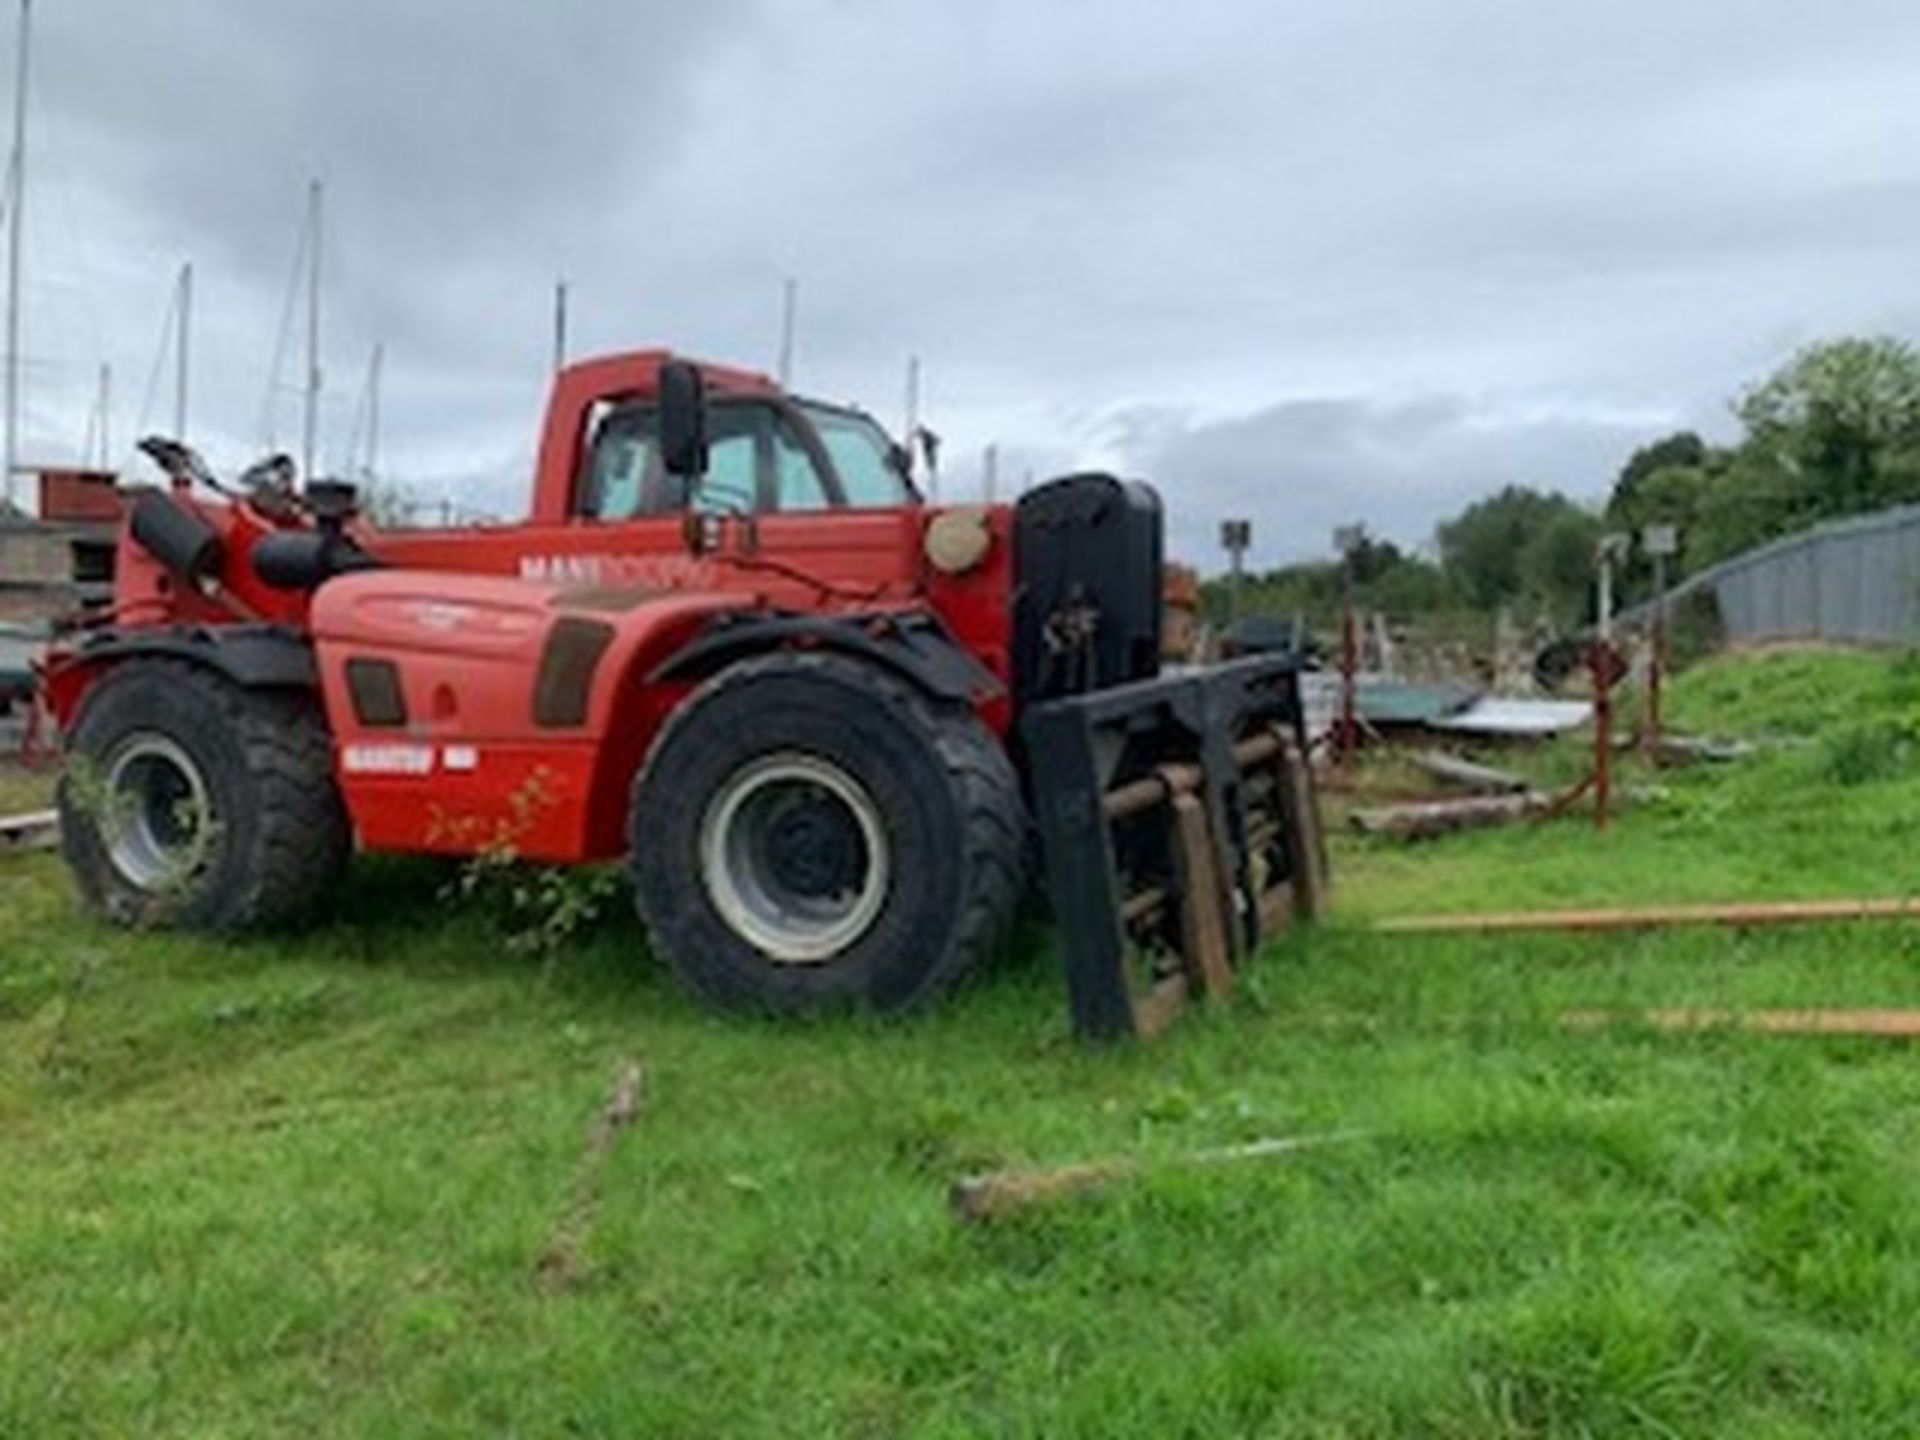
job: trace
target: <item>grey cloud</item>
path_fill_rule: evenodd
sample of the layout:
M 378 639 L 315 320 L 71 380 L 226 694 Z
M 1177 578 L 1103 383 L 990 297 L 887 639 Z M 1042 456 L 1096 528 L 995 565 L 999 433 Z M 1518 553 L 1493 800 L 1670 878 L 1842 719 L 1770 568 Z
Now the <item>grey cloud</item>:
M 1129 437 L 1122 447 L 1128 462 L 1157 481 L 1174 517 L 1168 542 L 1175 555 L 1212 569 L 1218 564 L 1217 521 L 1230 517 L 1253 520 L 1253 563 L 1266 566 L 1330 553 L 1333 528 L 1358 520 L 1404 546 L 1429 547 L 1436 524 L 1477 497 L 1507 484 L 1523 484 L 1597 502 L 1625 454 L 1649 436 L 1645 425 L 1603 418 L 1509 415 L 1479 409 L 1460 396 L 1428 395 L 1390 402 L 1351 397 L 1312 397 L 1283 402 L 1250 415 L 1210 424 L 1190 424 L 1158 415 L 1143 425 L 1118 416 Z
M 1886 0 L 1815 10 L 1781 0 L 1550 6 L 1503 0 L 1272 5 L 982 1 L 957 8 L 832 0 L 686 5 L 579 0 L 453 6 L 418 0 L 100 0 L 40 8 L 29 335 L 35 439 L 49 451 L 81 433 L 95 359 L 113 359 L 130 431 L 173 266 L 191 254 L 202 283 L 194 420 L 213 450 L 236 460 L 253 444 L 306 176 L 326 175 L 330 198 L 325 417 L 330 452 L 344 444 L 368 347 L 388 344 L 388 464 L 432 494 L 447 487 L 507 509 L 530 460 L 544 381 L 551 280 L 571 279 L 578 352 L 660 342 L 739 363 L 771 363 L 782 275 L 802 277 L 801 384 L 898 420 L 904 356 L 926 357 L 929 418 L 947 436 L 953 488 L 969 488 L 989 440 L 1040 470 L 1123 462 L 1165 481 L 1183 543 L 1211 558 L 1211 519 L 1231 504 L 1269 503 L 1263 554 L 1319 548 L 1329 524 L 1360 516 L 1406 539 L 1481 486 L 1516 477 L 1593 493 L 1628 445 L 1670 421 L 1724 424 L 1724 399 L 1803 340 L 1841 330 L 1920 329 L 1920 284 L 1903 248 L 1920 216 L 1920 10 Z

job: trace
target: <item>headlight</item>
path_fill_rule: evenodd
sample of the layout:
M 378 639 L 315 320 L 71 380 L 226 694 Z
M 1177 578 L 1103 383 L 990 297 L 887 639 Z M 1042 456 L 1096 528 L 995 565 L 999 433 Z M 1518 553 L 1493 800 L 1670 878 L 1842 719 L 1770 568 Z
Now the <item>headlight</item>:
M 992 537 L 986 507 L 964 506 L 945 510 L 935 516 L 927 525 L 924 538 L 924 552 L 930 565 L 942 574 L 957 576 L 978 568 L 991 549 Z

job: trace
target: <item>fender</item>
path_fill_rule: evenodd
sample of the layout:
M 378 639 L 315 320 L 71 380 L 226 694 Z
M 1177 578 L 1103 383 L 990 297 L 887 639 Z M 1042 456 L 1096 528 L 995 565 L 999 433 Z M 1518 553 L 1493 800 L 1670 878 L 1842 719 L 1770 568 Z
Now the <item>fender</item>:
M 935 699 L 976 705 L 1002 696 L 1005 689 L 994 675 L 954 639 L 936 615 L 922 611 L 834 615 L 723 615 L 709 621 L 701 633 L 648 675 L 649 683 L 704 679 L 736 661 L 781 648 L 825 648 L 875 663 L 909 680 Z
M 304 632 L 274 623 L 113 628 L 92 631 L 74 645 L 63 645 L 43 663 L 42 686 L 50 709 L 63 729 L 69 726 L 99 673 L 108 666 L 136 658 L 171 658 L 201 665 L 246 689 L 318 689 L 318 671 L 311 642 Z

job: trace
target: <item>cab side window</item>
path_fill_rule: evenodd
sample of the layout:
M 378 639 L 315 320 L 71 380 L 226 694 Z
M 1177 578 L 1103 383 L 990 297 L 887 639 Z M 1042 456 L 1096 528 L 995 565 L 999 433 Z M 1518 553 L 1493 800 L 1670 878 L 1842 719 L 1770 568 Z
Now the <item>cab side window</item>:
M 619 522 L 660 510 L 669 481 L 660 458 L 657 409 L 650 405 L 631 404 L 608 410 L 595 423 L 585 471 L 575 493 L 575 512 L 586 518 Z
M 773 438 L 773 455 L 775 475 L 774 508 L 782 512 L 796 512 L 828 509 L 834 503 L 812 457 L 792 432 L 788 423 L 783 418 L 775 424 Z
M 831 508 L 836 502 L 830 484 L 787 421 L 769 404 L 739 401 L 712 405 L 708 419 L 708 467 L 690 500 L 694 509 L 707 513 L 805 512 Z M 582 478 L 576 490 L 575 512 L 585 518 L 613 522 L 678 513 L 683 503 L 681 481 L 665 472 L 659 444 L 658 410 L 651 402 L 634 402 L 614 407 L 590 421 L 592 436 Z
M 762 407 L 716 406 L 710 411 L 708 427 L 708 466 L 693 497 L 694 508 L 706 513 L 753 512 L 759 509 L 759 478 L 766 416 Z

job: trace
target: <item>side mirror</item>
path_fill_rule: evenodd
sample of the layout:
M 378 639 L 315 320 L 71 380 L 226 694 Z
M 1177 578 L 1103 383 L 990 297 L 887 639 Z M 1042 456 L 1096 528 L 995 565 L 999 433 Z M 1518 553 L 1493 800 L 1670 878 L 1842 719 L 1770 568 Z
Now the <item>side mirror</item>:
M 673 359 L 661 365 L 658 382 L 660 441 L 664 469 L 671 475 L 691 483 L 705 472 L 708 458 L 707 413 L 704 378 L 697 365 Z

